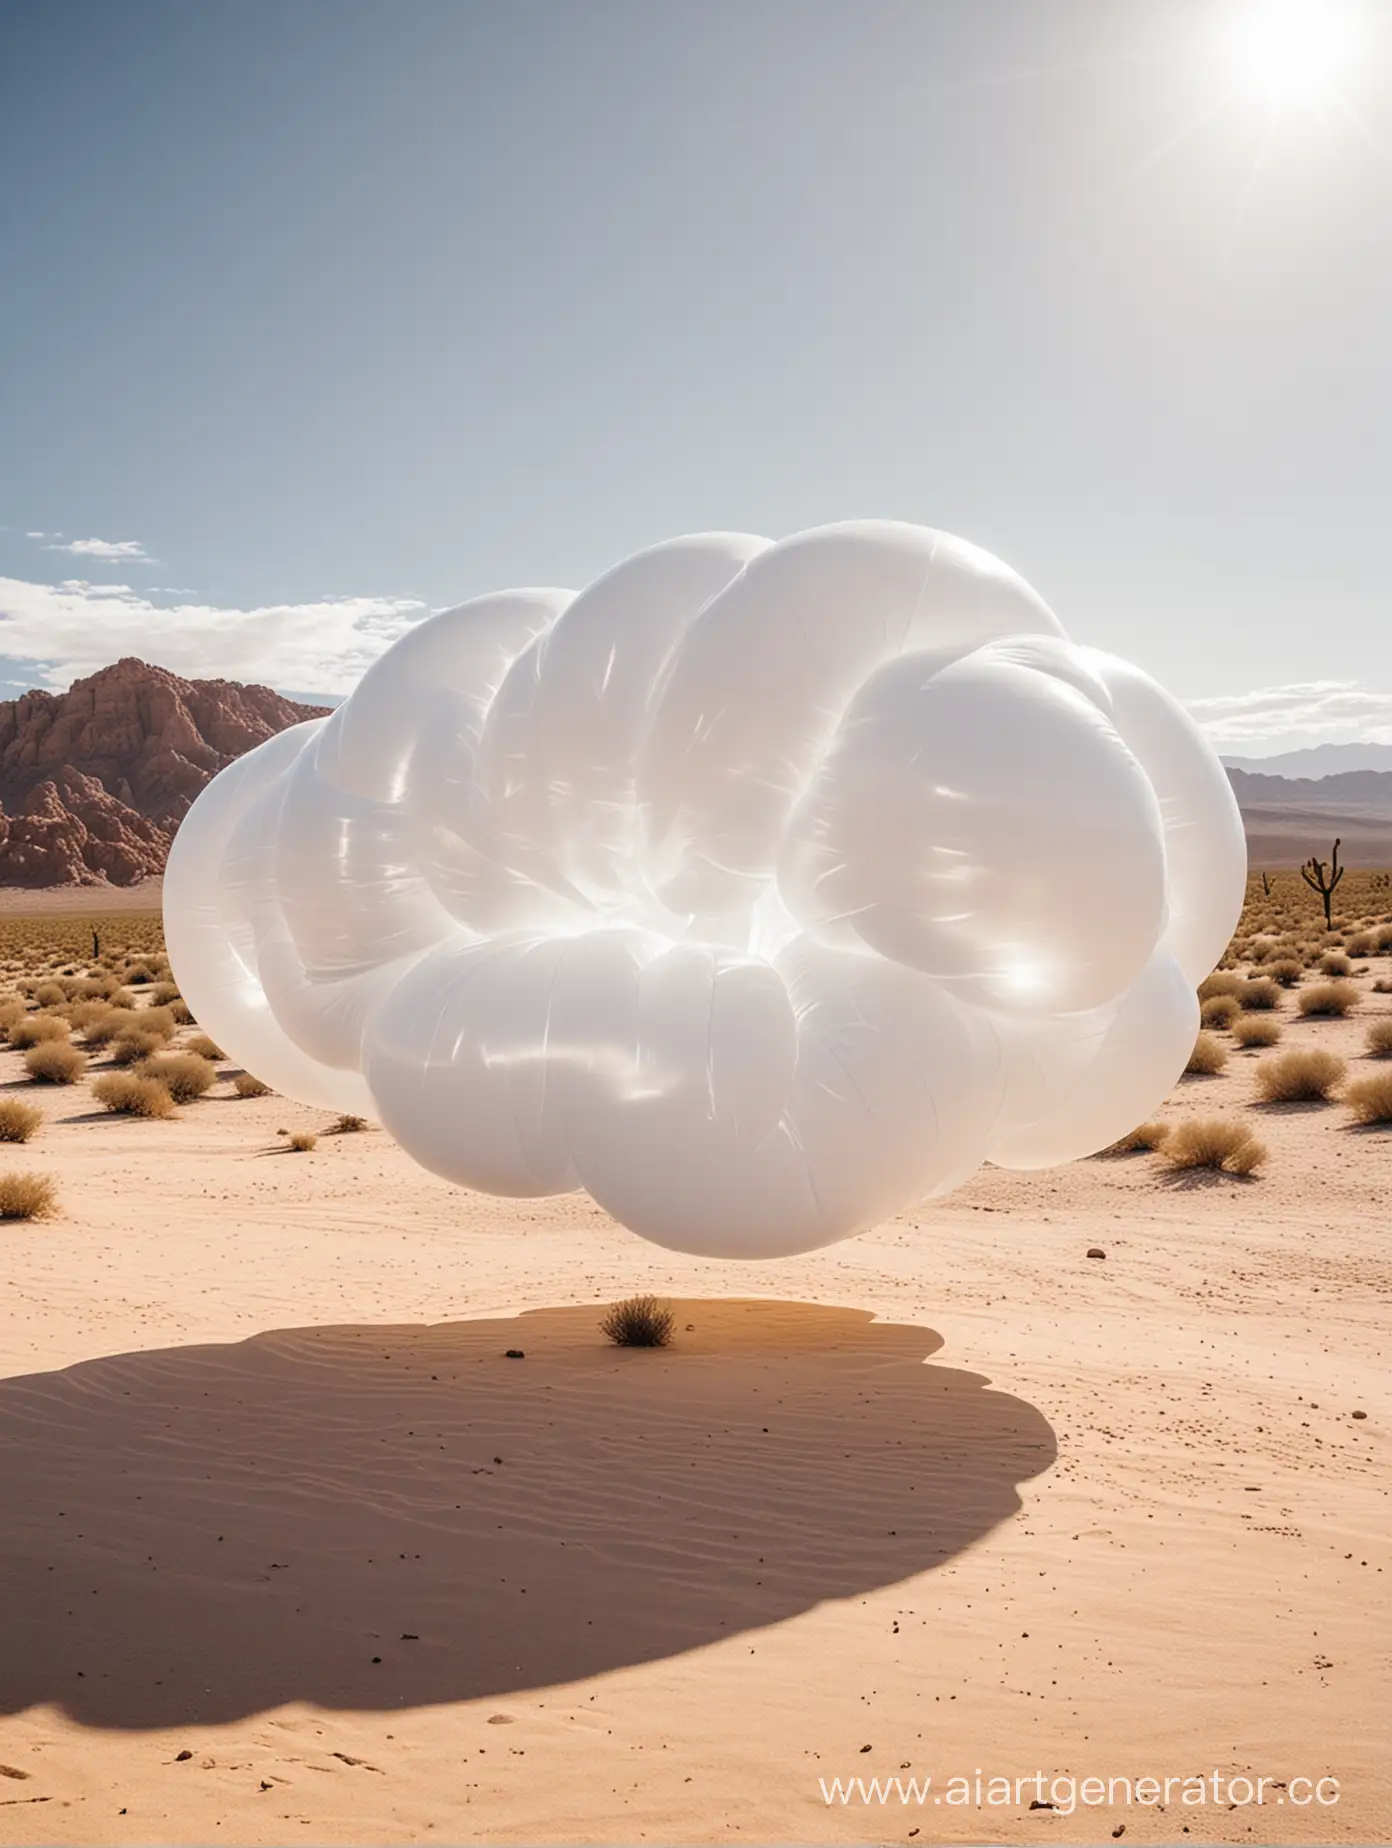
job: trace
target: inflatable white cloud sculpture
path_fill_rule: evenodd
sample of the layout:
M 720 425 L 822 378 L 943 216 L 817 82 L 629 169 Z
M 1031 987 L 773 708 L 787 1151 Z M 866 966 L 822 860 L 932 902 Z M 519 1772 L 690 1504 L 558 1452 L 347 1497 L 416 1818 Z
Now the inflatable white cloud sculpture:
M 1042 599 L 1002 563 L 955 538 L 909 525 L 864 521 L 773 542 L 735 533 L 686 536 L 631 557 L 580 593 L 531 589 L 484 597 L 422 623 L 392 646 L 330 718 L 290 729 L 230 766 L 200 796 L 176 837 L 165 884 L 165 923 L 175 974 L 198 1019 L 231 1055 L 292 1099 L 376 1116 L 419 1163 L 452 1181 L 501 1195 L 583 1190 L 644 1238 L 692 1253 L 765 1258 L 822 1246 L 959 1183 L 984 1161 L 1030 1169 L 1093 1153 L 1142 1120 L 1183 1070 L 1197 1028 L 1196 984 L 1222 955 L 1241 906 L 1246 861 L 1240 820 L 1222 767 L 1182 707 L 1135 667 L 1069 641 Z

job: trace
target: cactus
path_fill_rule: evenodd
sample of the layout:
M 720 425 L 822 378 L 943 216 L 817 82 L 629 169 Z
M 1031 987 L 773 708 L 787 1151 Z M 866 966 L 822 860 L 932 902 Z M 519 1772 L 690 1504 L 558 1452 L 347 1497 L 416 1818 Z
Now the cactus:
M 1269 898 L 1271 893 L 1271 889 L 1269 875 L 1264 871 L 1260 874 L 1264 895 Z
M 1321 896 L 1327 928 L 1332 928 L 1332 914 L 1331 907 L 1332 895 L 1342 879 L 1345 869 L 1339 863 L 1340 838 L 1336 838 L 1333 845 L 1331 862 L 1327 863 L 1312 856 L 1301 868 L 1302 877 L 1309 887 Z

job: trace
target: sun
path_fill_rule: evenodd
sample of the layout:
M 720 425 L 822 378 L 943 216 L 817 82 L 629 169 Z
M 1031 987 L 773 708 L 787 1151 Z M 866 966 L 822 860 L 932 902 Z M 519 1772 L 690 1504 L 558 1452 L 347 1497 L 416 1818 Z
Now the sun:
M 1236 21 L 1231 34 L 1230 53 L 1241 77 L 1277 102 L 1319 98 L 1326 93 L 1351 53 L 1353 34 L 1349 11 L 1335 0 L 1255 0 Z

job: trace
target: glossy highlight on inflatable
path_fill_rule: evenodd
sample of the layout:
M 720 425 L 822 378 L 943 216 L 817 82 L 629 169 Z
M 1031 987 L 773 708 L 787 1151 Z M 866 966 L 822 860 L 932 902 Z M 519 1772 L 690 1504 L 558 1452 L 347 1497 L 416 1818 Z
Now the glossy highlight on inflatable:
M 1137 668 L 1068 640 L 1053 613 L 1015 572 L 964 541 L 911 524 L 855 521 L 773 542 L 729 532 L 682 537 L 630 557 L 584 590 L 526 589 L 485 596 L 421 623 L 386 651 L 332 716 L 281 733 L 222 772 L 198 798 L 177 835 L 165 880 L 165 926 L 174 972 L 197 1018 L 230 1055 L 292 1099 L 375 1116 L 420 1164 L 453 1182 L 500 1195 L 586 1193 L 645 1239 L 690 1253 L 764 1259 L 826 1245 L 959 1184 L 985 1160 L 1016 1169 L 1054 1165 L 1101 1149 L 1150 1113 L 1183 1069 L 1197 1029 L 1196 985 L 1222 955 L 1240 911 L 1247 864 L 1240 820 L 1222 765 L 1183 708 Z

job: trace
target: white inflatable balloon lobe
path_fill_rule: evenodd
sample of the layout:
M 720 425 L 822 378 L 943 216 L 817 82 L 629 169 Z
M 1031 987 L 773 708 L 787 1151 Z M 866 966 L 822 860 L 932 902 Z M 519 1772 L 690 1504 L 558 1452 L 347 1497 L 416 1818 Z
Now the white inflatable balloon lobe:
M 960 1183 L 984 1161 L 1032 1169 L 1096 1152 L 1142 1120 L 1182 1072 L 1197 1026 L 1196 984 L 1221 957 L 1241 908 L 1247 862 L 1240 819 L 1223 768 L 1184 709 L 1134 666 L 1069 642 L 1043 600 L 1001 562 L 959 540 L 907 524 L 857 521 L 771 542 L 724 532 L 679 538 L 630 558 L 578 594 L 545 588 L 489 595 L 420 624 L 381 657 L 332 717 L 283 732 L 216 777 L 182 823 L 165 876 L 165 925 L 173 969 L 194 1014 L 230 1055 L 292 1099 L 377 1117 L 419 1163 L 451 1181 L 500 1195 L 544 1195 L 581 1189 L 642 1237 L 689 1253 L 763 1259 L 823 1246 Z

